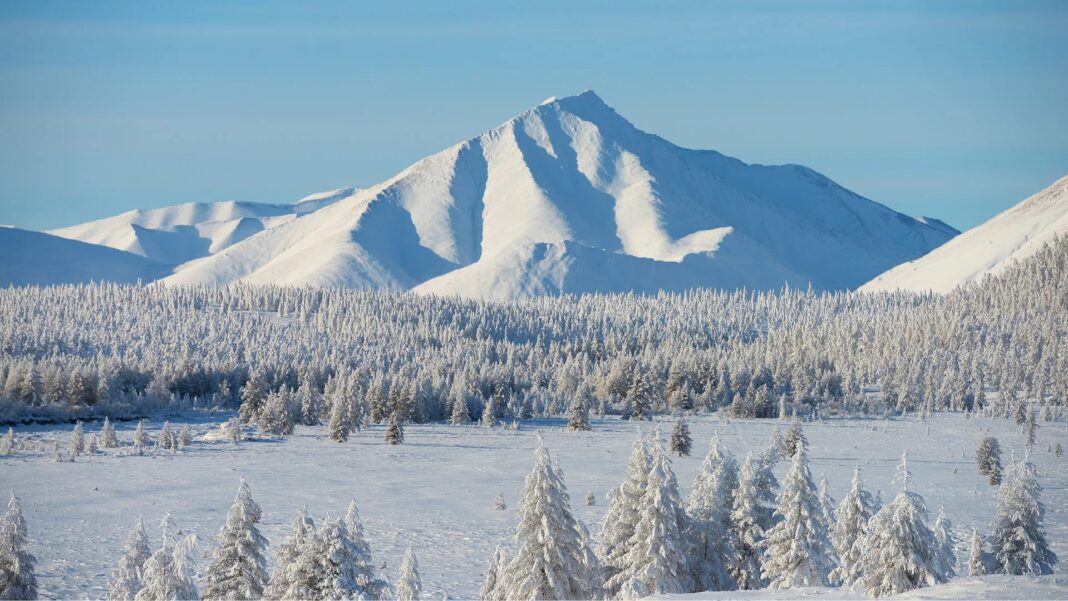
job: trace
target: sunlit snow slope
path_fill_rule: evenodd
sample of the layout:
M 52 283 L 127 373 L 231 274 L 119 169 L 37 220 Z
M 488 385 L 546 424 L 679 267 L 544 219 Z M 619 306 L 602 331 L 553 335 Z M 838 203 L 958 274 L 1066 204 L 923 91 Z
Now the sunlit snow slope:
M 54 235 L 109 247 L 143 256 L 165 264 L 176 265 L 221 251 L 255 234 L 352 195 L 354 188 L 342 189 L 311 195 L 292 205 L 283 205 L 230 201 L 211 203 L 190 203 L 147 210 L 134 210 L 111 217 L 51 231 Z
M 152 281 L 166 273 L 166 267 L 143 257 L 130 253 L 106 247 L 68 239 L 40 232 L 0 226 L 0 287 L 31 284 L 44 285 L 82 283 L 93 281 L 135 282 L 139 280 Z
M 892 266 L 925 254 L 956 233 L 940 222 L 924 223 L 857 195 L 805 167 L 749 165 L 715 152 L 684 149 L 635 128 L 589 91 L 577 96 L 550 100 L 477 137 L 422 160 L 392 178 L 301 217 L 262 231 L 211 255 L 181 266 L 168 283 L 225 283 L 237 281 L 401 289 L 430 293 L 503 298 L 567 292 L 681 290 L 696 287 L 769 289 L 789 285 L 850 290 Z
M 1056 236 L 1068 234 L 1068 175 L 1047 188 L 978 226 L 967 231 L 919 259 L 897 266 L 864 285 L 862 291 L 878 291 L 899 290 L 947 292 L 964 283 L 976 281 L 989 274 L 997 274 L 1015 261 L 1030 256 Z

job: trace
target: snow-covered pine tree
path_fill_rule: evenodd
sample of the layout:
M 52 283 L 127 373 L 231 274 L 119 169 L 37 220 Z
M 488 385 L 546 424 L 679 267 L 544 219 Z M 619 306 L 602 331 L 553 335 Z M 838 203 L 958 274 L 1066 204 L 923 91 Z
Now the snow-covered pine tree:
M 9 499 L 7 510 L 0 525 L 0 599 L 27 600 L 37 599 L 37 583 L 34 570 L 36 558 L 25 549 L 28 538 L 27 525 L 21 510 L 19 500 L 12 491 Z
M 733 495 L 739 484 L 737 465 L 735 459 L 720 442 L 716 434 L 711 440 L 706 454 L 693 485 L 685 509 L 688 518 L 684 535 L 684 543 L 695 592 L 708 591 L 731 590 L 736 586 L 728 572 L 735 555 L 731 537 L 730 516 L 733 504 Z
M 465 425 L 470 423 L 471 417 L 466 395 L 462 392 L 454 396 L 452 410 L 449 421 L 453 425 Z
M 503 548 L 498 544 L 489 563 L 483 583 L 480 590 L 479 597 L 480 601 L 503 601 L 503 597 L 500 596 L 497 591 L 499 581 L 507 566 L 507 560 Z
M 808 442 L 800 423 L 798 419 L 794 418 L 787 430 L 783 438 L 783 451 L 786 457 L 792 457 L 796 454 L 797 448 L 802 446 L 807 448 Z
M 908 490 L 908 482 L 910 475 L 907 464 L 907 453 L 904 453 L 894 481 L 901 481 L 902 489 L 890 503 L 880 509 L 870 521 L 861 559 L 861 571 L 863 575 L 860 581 L 868 597 L 880 597 L 895 594 L 944 582 L 937 540 L 927 524 L 927 510 L 921 496 Z
M 572 431 L 589 431 L 591 428 L 589 411 L 588 406 L 588 400 L 584 394 L 580 395 L 577 394 L 572 397 L 568 410 L 568 429 Z
M 756 492 L 758 523 L 765 534 L 774 526 L 777 521 L 775 514 L 780 486 L 778 480 L 774 474 L 773 468 L 779 460 L 781 449 L 774 444 L 764 449 L 754 466 L 754 476 L 753 481 Z
M 282 391 L 277 391 L 268 395 L 258 417 L 258 424 L 262 433 L 269 436 L 285 436 L 293 433 L 293 426 L 290 416 L 286 396 Z
M 590 584 L 588 589 L 589 599 L 604 599 L 604 594 L 603 584 L 605 580 L 603 566 L 594 549 L 594 542 L 585 524 L 580 520 L 576 519 L 576 528 L 579 534 L 580 552 L 586 576 Z
M 1041 488 L 1033 465 L 1025 460 L 1011 464 L 999 489 L 994 530 L 991 539 L 993 553 L 1001 573 L 1014 575 L 1027 574 L 1051 574 L 1058 558 L 1049 547 L 1043 525 L 1045 507 L 1041 500 Z
M 494 510 L 499 511 L 503 511 L 507 509 L 507 506 L 503 497 L 502 491 L 498 491 L 494 501 Z
M 629 458 L 626 475 L 623 483 L 609 494 L 609 505 L 603 522 L 601 538 L 600 554 L 605 573 L 607 596 L 612 597 L 619 593 L 621 579 L 616 577 L 628 568 L 628 558 L 632 544 L 631 540 L 638 520 L 638 514 L 650 466 L 650 460 L 645 439 L 639 430 Z
M 239 410 L 240 420 L 245 424 L 255 424 L 258 420 L 260 411 L 263 406 L 268 394 L 268 384 L 264 373 L 257 369 L 252 372 L 244 386 L 240 390 L 241 405 Z
M 968 574 L 972 577 L 982 576 L 986 574 L 985 559 L 986 555 L 983 546 L 983 540 L 977 529 L 973 529 L 973 534 L 970 548 L 968 568 Z
M 596 497 L 592 491 L 588 491 L 585 500 L 585 506 L 596 506 Z
M 82 421 L 78 421 L 72 431 L 70 446 L 70 451 L 72 455 L 80 455 L 84 453 L 84 433 Z
M 280 598 L 287 599 L 308 599 L 321 600 L 346 599 L 378 599 L 383 591 L 376 587 L 373 591 L 368 589 L 360 550 L 356 548 L 343 520 L 328 516 L 314 537 L 309 537 L 302 546 L 300 555 L 290 571 L 290 590 Z
M 354 560 L 354 566 L 358 585 L 369 596 L 376 599 L 382 597 L 388 587 L 385 581 L 377 577 L 370 544 L 367 540 L 360 517 L 356 500 L 352 499 L 347 510 L 344 522 L 346 532 L 355 551 Z
M 480 424 L 483 428 L 492 428 L 498 425 L 496 398 L 492 396 L 485 401 L 483 413 L 481 417 Z
M 247 483 L 242 477 L 235 499 L 228 512 L 226 520 L 217 537 L 218 545 L 213 551 L 210 563 L 205 573 L 202 593 L 205 600 L 256 599 L 261 596 L 268 580 L 265 555 L 267 540 L 260 532 L 256 525 L 262 517 L 262 510 L 252 497 Z
M 1032 450 L 1036 441 L 1036 430 L 1037 426 L 1035 416 L 1035 410 L 1029 407 L 1024 425 L 1024 434 L 1025 444 L 1028 451 Z
M 297 393 L 300 400 L 300 420 L 302 425 L 307 426 L 317 426 L 321 424 L 322 402 L 322 396 L 316 386 L 310 380 L 306 379 L 301 383 Z
M 568 492 L 561 473 L 552 461 L 549 453 L 539 435 L 539 445 L 535 453 L 534 467 L 527 477 L 519 510 L 520 517 L 515 536 L 518 547 L 517 552 L 498 579 L 495 595 L 504 599 L 591 599 L 603 583 L 594 581 L 585 564 L 579 530 L 571 511 Z
M 988 477 L 990 485 L 997 485 L 1001 483 L 1002 474 L 1001 453 L 1000 446 L 998 440 L 990 435 L 982 439 L 976 451 L 976 459 L 977 469 L 979 474 Z
M 142 573 L 142 587 L 135 597 L 135 601 L 181 600 L 199 599 L 199 593 L 194 580 L 193 552 L 196 545 L 196 535 L 187 535 L 175 541 L 171 540 L 170 525 L 164 527 L 164 542 L 160 549 L 153 553 L 145 563 Z M 169 524 L 169 514 L 165 519 Z
M 409 544 L 402 561 L 398 578 L 393 598 L 397 601 L 418 601 L 422 593 L 422 589 L 416 556 Z
M 0 442 L 0 455 L 6 456 L 14 454 L 16 446 L 15 443 L 15 435 L 13 427 L 9 426 L 8 431 Z
M 180 430 L 178 436 L 178 448 L 183 449 L 192 444 L 192 432 L 188 424 L 184 424 Z
M 295 588 L 293 574 L 297 565 L 301 560 L 305 548 L 309 546 L 314 548 L 315 525 L 304 507 L 292 524 L 290 538 L 279 547 L 274 569 L 271 573 L 267 586 L 263 592 L 263 599 L 274 600 L 301 598 L 306 596 L 300 588 Z
M 85 454 L 89 455 L 93 455 L 98 452 L 98 448 L 97 437 L 95 433 L 90 433 L 86 438 L 85 450 Z
M 762 577 L 769 581 L 769 588 L 793 588 L 809 586 L 827 586 L 829 573 L 834 567 L 833 553 L 828 536 L 828 527 L 823 518 L 816 488 L 809 469 L 806 446 L 801 439 L 797 439 L 791 467 L 784 482 L 775 512 L 780 521 L 767 532 L 763 571 Z
M 118 441 L 116 433 L 108 417 L 105 418 L 100 434 L 100 444 L 101 448 L 114 448 L 118 447 Z
M 339 398 L 335 397 L 332 404 L 328 425 L 328 430 L 330 439 L 335 442 L 340 443 L 346 442 L 350 433 L 351 425 L 349 417 L 347 413 L 346 404 Z
M 676 454 L 680 457 L 691 455 L 692 444 L 692 440 L 687 423 L 684 419 L 680 418 L 675 423 L 670 440 L 670 448 L 671 452 Z
M 944 506 L 940 506 L 933 530 L 938 547 L 938 557 L 943 576 L 946 581 L 956 576 L 956 567 L 957 559 L 955 549 L 955 542 L 952 532 L 952 524 L 946 516 Z
M 386 442 L 391 445 L 398 445 L 404 443 L 404 431 L 398 419 L 396 411 L 393 411 L 390 417 L 389 423 L 386 429 L 384 437 Z
M 174 441 L 169 422 L 165 420 L 158 434 L 157 444 L 159 448 L 170 450 L 174 447 Z
M 824 523 L 830 527 L 835 521 L 835 512 L 834 501 L 829 493 L 827 480 L 825 475 L 822 475 L 818 487 L 818 495 L 821 511 L 824 519 Z
M 622 576 L 628 580 L 632 578 L 640 582 L 648 594 L 669 594 L 692 591 L 693 581 L 685 547 L 685 533 L 687 529 L 687 517 L 682 505 L 675 476 L 670 466 L 670 459 L 657 430 L 654 436 L 649 470 L 643 495 L 638 510 L 638 520 L 631 538 L 631 548 L 627 558 L 627 567 Z M 617 576 L 616 585 L 621 586 L 626 583 Z
M 144 455 L 144 449 L 148 442 L 148 435 L 145 428 L 145 424 L 144 420 L 139 420 L 134 432 L 133 441 L 135 451 L 140 455 Z
M 744 461 L 739 475 L 738 488 L 734 491 L 730 516 L 730 541 L 732 549 L 732 555 L 728 564 L 729 575 L 739 590 L 752 590 L 763 588 L 766 584 L 762 577 L 764 532 L 759 523 L 760 508 L 756 483 L 759 460 L 755 460 L 750 451 Z
M 861 558 L 869 521 L 876 511 L 871 494 L 862 488 L 862 484 L 859 465 L 855 469 L 849 493 L 840 502 L 835 513 L 835 519 L 832 531 L 832 542 L 838 556 L 838 564 L 829 577 L 833 583 L 848 587 L 852 586 L 861 576 Z
M 636 374 L 627 392 L 626 397 L 631 409 L 629 419 L 643 420 L 652 418 L 650 414 L 652 407 L 652 390 L 646 379 L 640 374 Z
M 141 574 L 145 563 L 152 553 L 145 532 L 142 519 L 138 517 L 136 524 L 128 535 L 123 548 L 123 554 L 116 569 L 111 573 L 108 588 L 107 597 L 108 601 L 132 601 L 142 586 Z

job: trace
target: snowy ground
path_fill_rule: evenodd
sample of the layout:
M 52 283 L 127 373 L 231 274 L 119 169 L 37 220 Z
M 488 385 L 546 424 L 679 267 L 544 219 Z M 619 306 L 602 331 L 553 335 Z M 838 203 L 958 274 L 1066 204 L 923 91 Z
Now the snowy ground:
M 138 513 L 144 516 L 154 541 L 159 518 L 169 510 L 180 527 L 201 537 L 200 553 L 206 555 L 243 475 L 264 510 L 263 531 L 275 549 L 287 536 L 291 520 L 304 504 L 318 521 L 327 513 L 342 514 L 350 498 L 356 498 L 377 561 L 388 562 L 387 576 L 394 577 L 406 544 L 415 547 L 427 597 L 475 598 L 485 565 L 497 543 L 508 543 L 514 530 L 518 497 L 536 446 L 535 429 L 541 428 L 550 451 L 562 465 L 575 512 L 597 535 L 606 508 L 605 493 L 621 481 L 635 426 L 618 420 L 594 421 L 593 432 L 566 432 L 560 419 L 524 422 L 520 431 L 435 425 L 406 428 L 407 443 L 393 448 L 383 443 L 381 427 L 362 431 L 344 445 L 330 442 L 322 428 L 301 429 L 287 440 L 248 441 L 236 446 L 222 442 L 199 442 L 179 454 L 148 456 L 102 454 L 69 463 L 52 463 L 45 451 L 0 458 L 0 490 L 14 489 L 21 498 L 30 530 L 31 550 L 38 558 L 38 576 L 44 598 L 101 597 L 126 535 Z M 973 455 L 977 442 L 988 430 L 1001 440 L 1005 460 L 1024 449 L 1020 428 L 1007 421 L 944 415 L 927 422 L 840 420 L 806 424 L 814 477 L 826 474 L 835 500 L 846 492 L 853 467 L 860 463 L 867 487 L 888 502 L 896 489 L 890 483 L 902 449 L 909 447 L 913 489 L 925 497 L 933 516 L 944 503 L 958 539 L 958 555 L 965 561 L 972 526 L 987 533 L 994 511 L 996 489 L 975 473 Z M 964 579 L 920 593 L 922 598 L 1068 597 L 1068 456 L 1057 458 L 1046 449 L 1050 442 L 1068 446 L 1068 427 L 1042 424 L 1033 461 L 1037 467 L 1047 509 L 1046 530 L 1061 562 L 1054 577 Z M 765 447 L 779 423 L 771 420 L 729 421 L 709 416 L 690 419 L 695 444 L 693 456 L 674 460 L 674 469 L 686 495 L 711 435 L 716 431 L 740 460 L 746 451 Z M 21 441 L 68 441 L 71 426 L 17 429 Z M 843 598 L 857 595 L 838 590 L 811 589 L 775 594 L 756 592 L 750 598 Z M 218 422 L 199 415 L 190 419 L 196 433 L 202 434 Z M 504 512 L 493 511 L 493 498 L 500 489 L 510 507 Z M 130 443 L 133 424 L 117 424 L 121 441 Z M 594 491 L 598 503 L 591 508 L 582 504 L 587 491 Z M 776 470 L 781 479 L 787 466 L 784 461 Z M 712 593 L 684 598 L 717 598 Z

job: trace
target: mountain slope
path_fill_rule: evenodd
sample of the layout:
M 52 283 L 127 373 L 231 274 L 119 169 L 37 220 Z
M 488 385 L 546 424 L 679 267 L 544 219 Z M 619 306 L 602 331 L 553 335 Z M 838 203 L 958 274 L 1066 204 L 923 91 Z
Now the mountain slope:
M 947 292 L 964 283 L 980 280 L 987 275 L 999 273 L 1014 262 L 1031 256 L 1047 242 L 1059 235 L 1068 233 L 1068 175 L 1048 187 L 980 225 L 965 232 L 921 258 L 895 267 L 862 286 L 860 290 L 870 292 L 897 290 Z
M 54 235 L 126 251 L 169 265 L 177 265 L 218 252 L 264 230 L 281 224 L 352 195 L 354 188 L 343 188 L 306 197 L 292 205 L 278 205 L 261 203 L 230 201 L 211 203 L 189 203 L 147 210 L 134 210 L 111 217 L 50 231 Z
M 245 281 L 402 289 L 477 297 L 514 297 L 557 292 L 679 290 L 698 286 L 776 288 L 786 283 L 823 289 L 851 289 L 895 264 L 921 256 L 956 233 L 940 222 L 924 223 L 854 194 L 805 167 L 749 165 L 715 152 L 680 148 L 632 126 L 590 91 L 577 96 L 550 100 L 485 133 L 418 162 L 387 181 L 341 199 L 331 205 L 256 234 L 215 254 L 182 266 L 167 282 L 180 283 Z
M 129 283 L 139 281 L 153 281 L 168 272 L 165 266 L 140 256 L 106 247 L 68 239 L 40 232 L 0 226 L 0 287 L 15 285 L 48 285 L 108 281 Z

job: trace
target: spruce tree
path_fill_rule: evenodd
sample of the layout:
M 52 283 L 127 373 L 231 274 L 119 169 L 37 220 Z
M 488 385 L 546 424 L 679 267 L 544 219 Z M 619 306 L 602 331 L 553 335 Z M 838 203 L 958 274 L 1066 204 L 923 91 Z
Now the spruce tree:
M 142 586 L 141 574 L 144 568 L 144 564 L 151 555 L 151 551 L 141 518 L 139 517 L 134 527 L 130 532 L 124 545 L 123 554 L 116 569 L 112 572 L 109 582 L 107 596 L 108 601 L 132 601 Z
M 354 566 L 358 585 L 365 593 L 373 598 L 380 598 L 387 589 L 386 582 L 376 576 L 375 566 L 370 545 L 366 537 L 355 499 L 351 499 L 344 521 L 346 532 L 355 551 Z
M 1001 483 L 1002 473 L 1002 467 L 1000 455 L 1000 446 L 998 440 L 990 435 L 982 439 L 976 451 L 976 459 L 977 469 L 979 474 L 987 477 L 990 485 L 997 485 Z
M 174 442 L 169 422 L 165 420 L 158 435 L 157 443 L 159 448 L 170 450 L 174 447 Z
M 686 504 L 688 522 L 685 537 L 688 558 L 696 591 L 732 590 L 736 587 L 729 573 L 730 566 L 735 557 L 735 551 L 732 544 L 730 517 L 733 505 L 733 496 L 739 485 L 738 471 L 735 459 L 721 444 L 718 435 L 711 439 L 707 453 L 699 470 Z
M 119 445 L 116 433 L 108 417 L 105 418 L 100 434 L 100 444 L 101 448 L 115 448 Z
M 652 392 L 651 388 L 646 380 L 641 374 L 636 374 L 627 393 L 626 398 L 631 408 L 629 418 L 636 420 L 644 420 L 652 418 L 650 414 L 652 406 Z
M 268 579 L 265 554 L 267 540 L 259 531 L 257 526 L 262 516 L 262 510 L 252 498 L 247 482 L 242 477 L 235 499 L 228 512 L 226 520 L 217 538 L 218 545 L 213 552 L 211 561 L 206 571 L 202 593 L 205 600 L 248 599 L 258 599 L 262 594 Z
M 139 455 L 143 455 L 145 447 L 148 442 L 148 436 L 145 428 L 145 424 L 144 420 L 139 420 L 135 429 L 133 438 L 134 448 Z
M 480 590 L 479 597 L 480 601 L 503 601 L 503 597 L 498 592 L 498 584 L 507 566 L 507 560 L 503 548 L 498 544 L 489 563 L 483 583 Z
M 993 553 L 1001 573 L 1013 575 L 1028 574 L 1051 574 L 1058 558 L 1049 547 L 1043 525 L 1045 507 L 1041 500 L 1041 490 L 1033 465 L 1025 461 L 1011 464 L 999 489 L 994 530 L 991 539 Z
M 458 394 L 453 401 L 453 407 L 450 416 L 450 423 L 453 425 L 465 425 L 470 423 L 470 414 L 466 394 Z
M 385 432 L 385 441 L 391 445 L 398 445 L 404 443 L 404 432 L 402 427 L 398 420 L 396 410 L 391 415 L 389 423 Z
M 670 446 L 671 452 L 676 454 L 680 457 L 691 455 L 692 444 L 692 440 L 687 423 L 684 419 L 680 418 L 674 425 L 670 441 Z
M 783 450 L 786 457 L 793 457 L 796 453 L 799 447 L 807 447 L 808 441 L 798 420 L 794 418 L 789 426 L 783 439 Z
M 315 532 L 315 526 L 306 509 L 302 509 L 293 523 L 289 539 L 279 547 L 276 558 L 275 567 L 270 576 L 267 587 L 263 590 L 263 599 L 278 600 L 294 598 L 303 598 L 302 590 L 294 587 L 293 574 L 307 546 L 314 547 Z
M 15 435 L 13 427 L 9 427 L 8 431 L 0 442 L 0 455 L 6 456 L 14 454 L 16 449 L 15 440 Z
M 939 512 L 933 527 L 933 531 L 938 547 L 938 558 L 940 563 L 940 567 L 944 580 L 948 580 L 956 576 L 956 563 L 955 542 L 952 532 L 952 525 L 945 513 L 944 506 L 940 506 Z
M 416 557 L 410 545 L 409 545 L 403 558 L 397 583 L 394 596 L 395 601 L 418 601 L 422 593 L 422 587 Z
M 517 552 L 499 578 L 495 594 L 504 599 L 590 599 L 602 583 L 593 581 L 584 562 L 582 543 L 576 521 L 571 512 L 569 497 L 561 472 L 555 465 L 539 436 L 539 445 L 535 455 L 534 468 L 527 477 L 519 510 L 520 517 L 516 532 Z
M 72 455 L 80 455 L 84 453 L 84 436 L 83 425 L 81 421 L 78 421 L 75 426 L 72 432 L 70 446 L 70 451 Z
M 733 553 L 728 564 L 729 575 L 739 590 L 753 590 L 763 588 L 766 584 L 762 577 L 763 554 L 761 550 L 764 543 L 765 533 L 759 522 L 760 510 L 756 480 L 760 461 L 755 459 L 750 451 L 743 462 L 739 477 L 738 488 L 734 491 L 730 516 L 730 540 Z
M 834 565 L 831 546 L 828 537 L 828 527 L 823 518 L 816 488 L 810 473 L 805 445 L 799 441 L 796 445 L 791 466 L 781 491 L 775 513 L 780 521 L 768 531 L 763 570 L 763 578 L 769 581 L 769 588 L 794 588 L 810 586 L 827 586 L 828 576 Z
M 34 569 L 37 559 L 25 549 L 28 538 L 27 524 L 23 516 L 18 498 L 12 492 L 9 499 L 7 510 L 0 525 L 0 599 L 29 600 L 37 598 L 37 583 Z
M 861 577 L 861 558 L 869 521 L 876 511 L 871 494 L 862 488 L 862 484 L 859 465 L 855 469 L 849 493 L 840 502 L 835 513 L 836 517 L 832 532 L 832 542 L 838 557 L 838 564 L 829 577 L 834 584 L 850 587 Z
M 346 442 L 349 436 L 351 427 L 349 417 L 344 403 L 339 398 L 335 398 L 332 405 L 328 426 L 329 436 L 332 441 L 339 443 Z
M 589 412 L 587 401 L 585 395 L 576 395 L 572 397 L 568 410 L 568 429 L 572 431 L 588 431 L 591 429 Z
M 164 519 L 164 543 L 145 563 L 142 573 L 142 587 L 135 597 L 135 601 L 177 600 L 199 599 L 199 592 L 193 579 L 194 569 L 192 554 L 196 545 L 196 535 L 188 535 L 176 540 L 170 530 L 174 526 L 167 515 Z
M 503 511 L 507 509 L 507 506 L 503 497 L 503 494 L 499 491 L 498 491 L 494 501 L 494 510 L 499 511 Z
M 896 594 L 915 589 L 934 585 L 946 581 L 942 569 L 937 540 L 927 524 L 927 510 L 921 496 L 908 490 L 908 482 L 910 475 L 907 464 L 907 454 L 903 454 L 896 478 L 902 485 L 902 489 L 890 503 L 879 510 L 870 522 L 861 557 L 862 586 L 869 597 L 878 597 Z
M 492 428 L 498 425 L 496 400 L 493 396 L 486 400 L 481 418 L 480 425 L 484 428 Z
M 616 577 L 628 568 L 627 560 L 632 546 L 631 540 L 633 536 L 650 466 L 650 460 L 645 440 L 639 430 L 629 458 L 625 480 L 619 487 L 609 493 L 609 505 L 603 522 L 600 551 L 605 573 L 607 595 L 612 598 L 619 592 L 621 580 Z
M 973 529 L 973 534 L 970 548 L 968 570 L 969 576 L 974 577 L 982 576 L 986 574 L 985 559 L 985 552 L 983 546 L 983 540 L 977 529 Z

